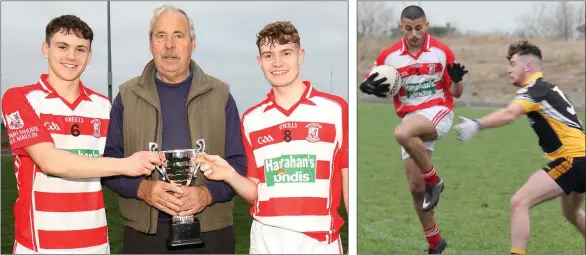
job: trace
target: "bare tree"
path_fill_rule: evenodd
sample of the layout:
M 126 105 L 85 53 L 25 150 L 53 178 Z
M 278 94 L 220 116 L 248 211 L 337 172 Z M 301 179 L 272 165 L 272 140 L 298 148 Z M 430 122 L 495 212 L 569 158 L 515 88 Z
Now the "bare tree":
M 585 26 L 584 22 L 586 18 L 586 14 L 584 12 L 584 8 L 585 10 L 586 3 L 582 3 L 582 4 L 578 10 L 577 9 L 576 22 L 577 25 L 576 30 L 578 31 L 580 38 L 584 39 L 585 37 L 584 26 Z
M 522 16 L 518 19 L 521 24 L 521 30 L 519 34 L 526 36 L 531 36 L 554 37 L 566 40 L 574 38 L 576 34 L 576 30 L 584 21 L 584 6 L 583 2 L 579 7 L 577 2 L 558 1 L 554 6 L 547 3 L 542 3 L 535 5 L 533 11 Z
M 360 38 L 364 36 L 382 36 L 391 35 L 391 31 L 397 24 L 394 7 L 386 2 L 372 1 L 358 1 L 357 12 L 357 29 L 358 37 Z

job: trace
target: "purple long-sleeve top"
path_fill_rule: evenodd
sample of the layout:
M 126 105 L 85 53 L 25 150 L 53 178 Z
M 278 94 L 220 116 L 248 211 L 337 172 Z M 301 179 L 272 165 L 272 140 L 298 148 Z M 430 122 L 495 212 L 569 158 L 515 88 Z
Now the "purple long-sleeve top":
M 189 139 L 186 109 L 186 103 L 191 84 L 192 74 L 185 80 L 177 84 L 167 84 L 154 76 L 161 104 L 162 118 L 163 125 L 161 150 L 184 149 L 189 147 Z M 241 136 L 240 119 L 237 107 L 234 99 L 230 93 L 225 109 L 226 122 L 225 131 L 225 160 L 240 174 L 246 176 L 246 158 Z M 124 158 L 123 132 L 123 114 L 124 110 L 119 93 L 113 102 L 110 116 L 110 120 L 105 148 L 104 157 Z M 137 193 L 139 185 L 144 177 L 115 176 L 101 179 L 103 184 L 123 197 L 139 199 Z M 211 193 L 212 203 L 225 202 L 230 201 L 236 193 L 224 182 L 207 180 L 205 185 Z M 159 215 L 159 220 L 168 220 L 171 216 L 161 211 Z

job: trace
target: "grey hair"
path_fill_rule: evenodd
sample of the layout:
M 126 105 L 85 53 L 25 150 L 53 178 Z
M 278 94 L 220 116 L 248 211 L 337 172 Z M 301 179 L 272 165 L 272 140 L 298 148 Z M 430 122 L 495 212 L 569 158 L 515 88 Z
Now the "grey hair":
M 187 15 L 185 11 L 180 8 L 170 5 L 164 5 L 159 7 L 153 11 L 153 16 L 150 22 L 149 35 L 149 41 L 152 38 L 153 26 L 156 19 L 157 18 L 162 14 L 166 12 L 170 12 L 173 11 L 178 12 L 182 14 L 187 18 L 190 29 L 190 39 L 194 39 L 196 35 L 195 33 L 195 29 L 194 24 L 191 18 Z

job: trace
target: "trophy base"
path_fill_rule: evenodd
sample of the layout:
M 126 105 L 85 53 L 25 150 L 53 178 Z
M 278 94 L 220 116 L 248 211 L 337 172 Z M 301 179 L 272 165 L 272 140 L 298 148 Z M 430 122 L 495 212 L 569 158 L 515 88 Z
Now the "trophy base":
M 194 217 L 193 222 L 187 223 L 181 223 L 171 222 L 171 231 L 170 236 L 168 242 L 168 246 L 173 247 L 178 247 L 182 246 L 203 244 L 203 240 L 201 236 L 200 224 L 198 219 Z

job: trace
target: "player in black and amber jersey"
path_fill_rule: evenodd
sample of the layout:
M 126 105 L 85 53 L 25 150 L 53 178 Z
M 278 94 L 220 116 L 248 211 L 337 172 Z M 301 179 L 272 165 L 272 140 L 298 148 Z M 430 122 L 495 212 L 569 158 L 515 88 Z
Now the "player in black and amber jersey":
M 499 110 L 479 119 L 473 120 L 461 117 L 462 122 L 454 127 L 459 140 L 468 141 L 478 132 L 483 129 L 500 127 L 511 123 L 520 116 L 526 114 L 532 127 L 539 139 L 539 144 L 550 162 L 544 167 L 532 175 L 522 187 L 516 192 L 511 201 L 511 253 L 525 254 L 526 247 L 530 232 L 529 209 L 542 202 L 561 196 L 561 203 L 563 214 L 584 236 L 586 222 L 584 210 L 580 209 L 584 196 L 586 180 L 586 164 L 585 133 L 581 122 L 578 118 L 573 106 L 559 87 L 544 80 L 541 70 L 542 58 L 540 48 L 525 41 L 510 45 L 507 58 L 509 62 L 508 72 L 513 85 L 520 87 L 515 98 L 507 108 Z

